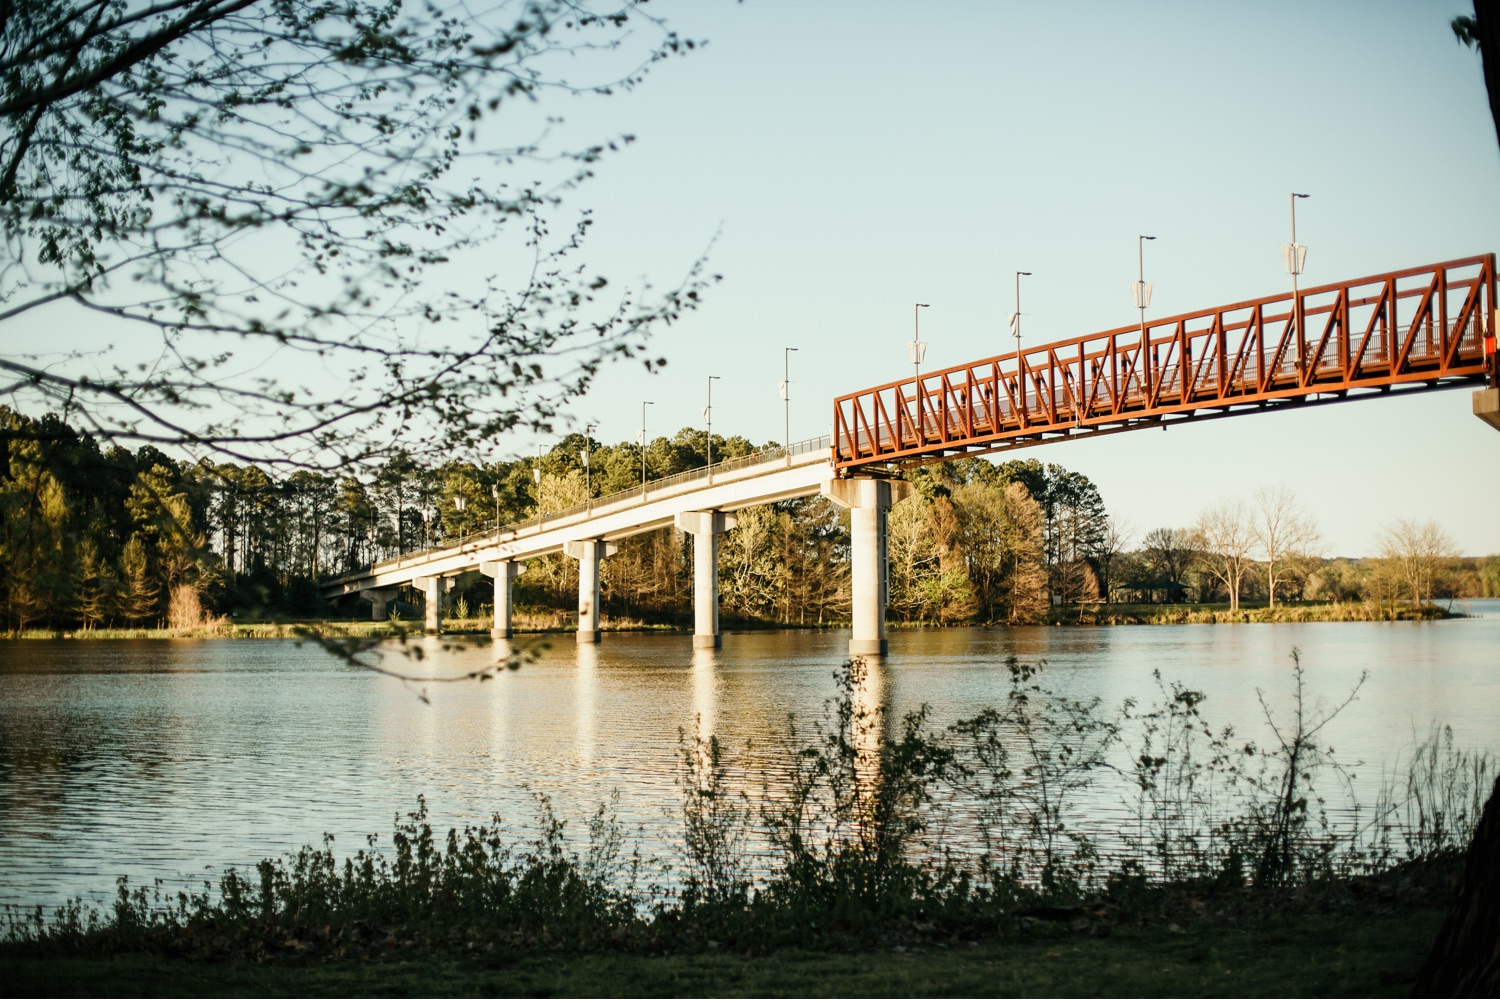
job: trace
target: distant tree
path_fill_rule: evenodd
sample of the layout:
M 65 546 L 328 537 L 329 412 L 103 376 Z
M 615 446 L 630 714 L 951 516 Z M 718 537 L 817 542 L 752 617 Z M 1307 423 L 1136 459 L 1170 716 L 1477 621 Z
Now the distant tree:
M 0 323 L 50 324 L 58 336 L 36 350 L 9 336 L 0 363 L 10 397 L 47 403 L 109 438 L 208 448 L 237 461 L 340 465 L 409 449 L 447 455 L 517 426 L 548 427 L 562 403 L 584 391 L 606 359 L 641 356 L 649 333 L 694 306 L 705 283 L 695 269 L 679 286 L 649 299 L 628 291 L 606 300 L 606 280 L 576 260 L 591 221 L 585 211 L 554 233 L 548 216 L 627 136 L 553 149 L 541 118 L 515 119 L 549 94 L 605 94 L 635 85 L 653 62 L 694 47 L 636 6 L 554 0 L 453 7 L 386 0 L 160 0 L 7 0 L 0 54 Z M 102 322 L 117 340 L 103 355 L 64 334 Z M 482 254 L 486 264 L 478 277 L 454 269 Z M 590 51 L 612 49 L 624 56 L 588 62 Z M 513 246 L 496 251 L 492 242 L 513 232 Z
M 1447 562 L 1456 557 L 1457 551 L 1452 539 L 1436 522 L 1430 521 L 1420 523 L 1407 519 L 1399 519 L 1383 529 L 1378 540 L 1379 555 L 1391 574 L 1400 580 L 1412 604 L 1419 605 L 1432 599 L 1438 577 Z
M 1319 540 L 1317 527 L 1310 517 L 1304 513 L 1294 494 L 1284 487 L 1262 487 L 1256 494 L 1252 523 L 1254 539 L 1266 561 L 1265 572 L 1269 607 L 1274 608 L 1277 585 L 1288 577 L 1305 570 Z
M 1190 529 L 1164 527 L 1152 530 L 1142 539 L 1142 563 L 1146 576 L 1143 582 L 1152 589 L 1160 588 L 1165 592 L 1164 597 L 1169 602 L 1181 600 L 1189 570 L 1197 560 L 1201 539 Z
M 1238 611 L 1243 584 L 1252 567 L 1251 555 L 1254 544 L 1254 534 L 1248 513 L 1243 503 L 1238 501 L 1219 503 L 1201 515 L 1196 526 L 1196 531 L 1202 540 L 1202 550 L 1199 559 L 1200 564 L 1209 577 L 1221 584 L 1227 592 L 1231 611 Z
M 122 617 L 132 624 L 144 624 L 157 613 L 160 588 L 151 575 L 147 548 L 139 533 L 131 535 L 123 547 L 120 559 L 120 586 L 118 610 Z
M 1039 621 L 1046 615 L 1048 600 L 1048 578 L 1045 557 L 1045 519 L 1040 506 L 1022 483 L 1010 483 L 1005 492 L 1009 560 L 1008 573 L 1008 617 L 1011 624 L 1027 624 Z

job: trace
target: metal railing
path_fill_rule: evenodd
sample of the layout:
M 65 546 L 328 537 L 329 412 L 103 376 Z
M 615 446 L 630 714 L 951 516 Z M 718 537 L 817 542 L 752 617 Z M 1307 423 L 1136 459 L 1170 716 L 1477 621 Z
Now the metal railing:
M 831 453 L 832 437 L 825 435 L 793 443 L 789 446 L 771 448 L 728 459 L 706 466 L 647 481 L 643 487 L 632 487 L 496 528 L 473 532 L 405 553 L 364 567 L 351 570 L 338 576 L 361 575 L 402 565 L 415 558 L 427 558 L 432 554 L 474 547 L 506 535 L 516 535 L 530 530 L 538 532 L 562 522 L 585 520 L 602 510 L 631 500 L 643 504 L 658 499 L 663 491 L 709 478 L 816 452 Z
M 834 465 L 842 471 L 869 465 L 910 465 L 962 454 L 981 454 L 1061 435 L 1161 425 L 1162 419 L 1193 420 L 1277 404 L 1338 399 L 1400 387 L 1417 389 L 1496 378 L 1493 347 L 1496 271 L 1494 255 L 1484 255 L 1301 290 L 1187 313 L 1006 354 L 841 396 L 834 401 Z

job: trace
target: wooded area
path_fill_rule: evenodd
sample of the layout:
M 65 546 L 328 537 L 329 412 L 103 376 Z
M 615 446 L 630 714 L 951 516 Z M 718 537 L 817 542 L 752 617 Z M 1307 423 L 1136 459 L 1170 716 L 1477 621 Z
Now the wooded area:
M 461 535 L 521 521 L 640 484 L 642 456 L 638 443 L 605 444 L 574 433 L 535 458 L 425 465 L 400 455 L 367 479 L 299 470 L 279 479 L 255 465 L 184 463 L 153 447 L 104 447 L 51 414 L 35 420 L 0 406 L 0 606 L 6 631 L 145 625 L 195 626 L 213 614 L 246 618 L 364 616 L 365 604 L 326 607 L 315 595 L 315 580 Z M 1387 528 L 1374 559 L 1327 559 L 1319 555 L 1316 530 L 1284 489 L 1210 509 L 1193 528 L 1154 528 L 1136 542 L 1108 513 L 1098 489 L 1085 475 L 1034 459 L 1002 462 L 968 458 L 914 469 L 907 474 L 918 490 L 889 514 L 890 617 L 898 622 L 1040 622 L 1051 606 L 1104 601 L 1167 602 L 1275 599 L 1418 603 L 1453 597 L 1500 595 L 1500 558 L 1459 559 L 1439 526 L 1401 520 Z M 804 625 L 842 621 L 848 606 L 848 518 L 832 502 L 817 496 L 745 510 L 720 545 L 722 614 L 731 622 Z M 605 615 L 649 623 L 686 623 L 691 611 L 691 539 L 672 529 L 626 539 L 602 568 Z M 577 605 L 574 562 L 558 555 L 535 561 L 515 586 L 518 608 L 565 616 Z M 708 459 L 705 431 L 688 427 L 646 445 L 645 474 L 652 479 L 703 467 Z M 487 584 L 463 581 L 453 600 L 476 616 L 486 610 Z M 715 461 L 756 451 L 749 439 L 714 436 Z

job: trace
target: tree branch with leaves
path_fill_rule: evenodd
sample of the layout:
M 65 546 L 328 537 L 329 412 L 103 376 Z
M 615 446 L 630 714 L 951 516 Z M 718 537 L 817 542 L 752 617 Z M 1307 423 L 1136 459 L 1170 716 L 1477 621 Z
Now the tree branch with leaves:
M 610 293 L 608 281 L 577 260 L 592 221 L 585 211 L 553 229 L 565 197 L 631 136 L 568 145 L 538 110 L 556 95 L 605 95 L 637 85 L 652 64 L 695 47 L 630 1 L 603 9 L 549 0 L 475 8 L 381 0 L 0 0 L 0 241 L 0 320 L 11 334 L 0 360 L 0 385 L 11 403 L 38 403 L 108 439 L 182 446 L 224 459 L 328 468 L 392 455 L 452 452 L 518 427 L 546 428 L 611 358 L 643 358 L 650 333 L 695 306 L 708 279 L 697 266 L 669 290 Z

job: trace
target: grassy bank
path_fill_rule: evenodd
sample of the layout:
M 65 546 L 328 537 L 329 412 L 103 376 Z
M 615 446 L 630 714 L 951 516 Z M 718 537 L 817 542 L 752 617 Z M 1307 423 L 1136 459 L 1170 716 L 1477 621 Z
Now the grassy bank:
M 1224 624 L 1246 623 L 1430 621 L 1466 617 L 1462 611 L 1435 605 L 1419 607 L 1337 603 L 1281 603 L 1274 607 L 1244 605 L 1232 612 L 1227 604 L 1094 604 L 1051 608 L 1045 624 L 1054 626 Z M 422 622 L 315 619 L 273 622 L 234 622 L 224 619 L 195 628 L 101 628 L 59 631 L 35 629 L 22 631 L 16 639 L 114 640 L 125 639 L 296 638 L 315 633 L 324 637 L 381 638 L 406 636 L 421 632 Z M 574 617 L 566 612 L 522 612 L 513 617 L 513 630 L 520 634 L 570 633 L 577 627 Z M 691 626 L 646 622 L 639 619 L 608 617 L 601 624 L 605 632 L 648 632 L 682 634 L 691 632 Z M 828 622 L 808 625 L 725 620 L 724 629 L 743 631 L 847 628 L 848 622 Z M 442 629 L 445 634 L 487 636 L 492 625 L 488 617 L 445 618 Z M 931 623 L 890 622 L 892 630 L 941 628 Z
M 156 955 L 127 954 L 106 958 L 18 956 L 13 952 L 0 958 L 0 975 L 16 994 L 51 996 L 755 996 L 782 997 L 813 996 L 1406 996 L 1442 916 L 1431 903 L 1400 899 L 1318 913 L 1298 912 L 1235 922 L 1220 919 L 1182 925 L 1115 927 L 1108 932 L 1042 928 L 1023 936 L 874 949 L 813 950 L 790 948 L 748 954 L 710 947 L 667 954 L 526 952 L 467 956 L 436 955 L 368 960 L 290 958 L 280 962 L 225 961 L 208 963 Z
M 1052 608 L 1048 617 L 1048 625 L 1150 625 L 1268 623 L 1420 621 L 1465 617 L 1461 611 L 1437 605 L 1412 606 L 1408 605 L 1395 606 L 1353 602 L 1283 602 L 1274 607 L 1242 603 L 1239 609 L 1232 611 L 1227 603 L 1207 604 L 1093 604 Z

